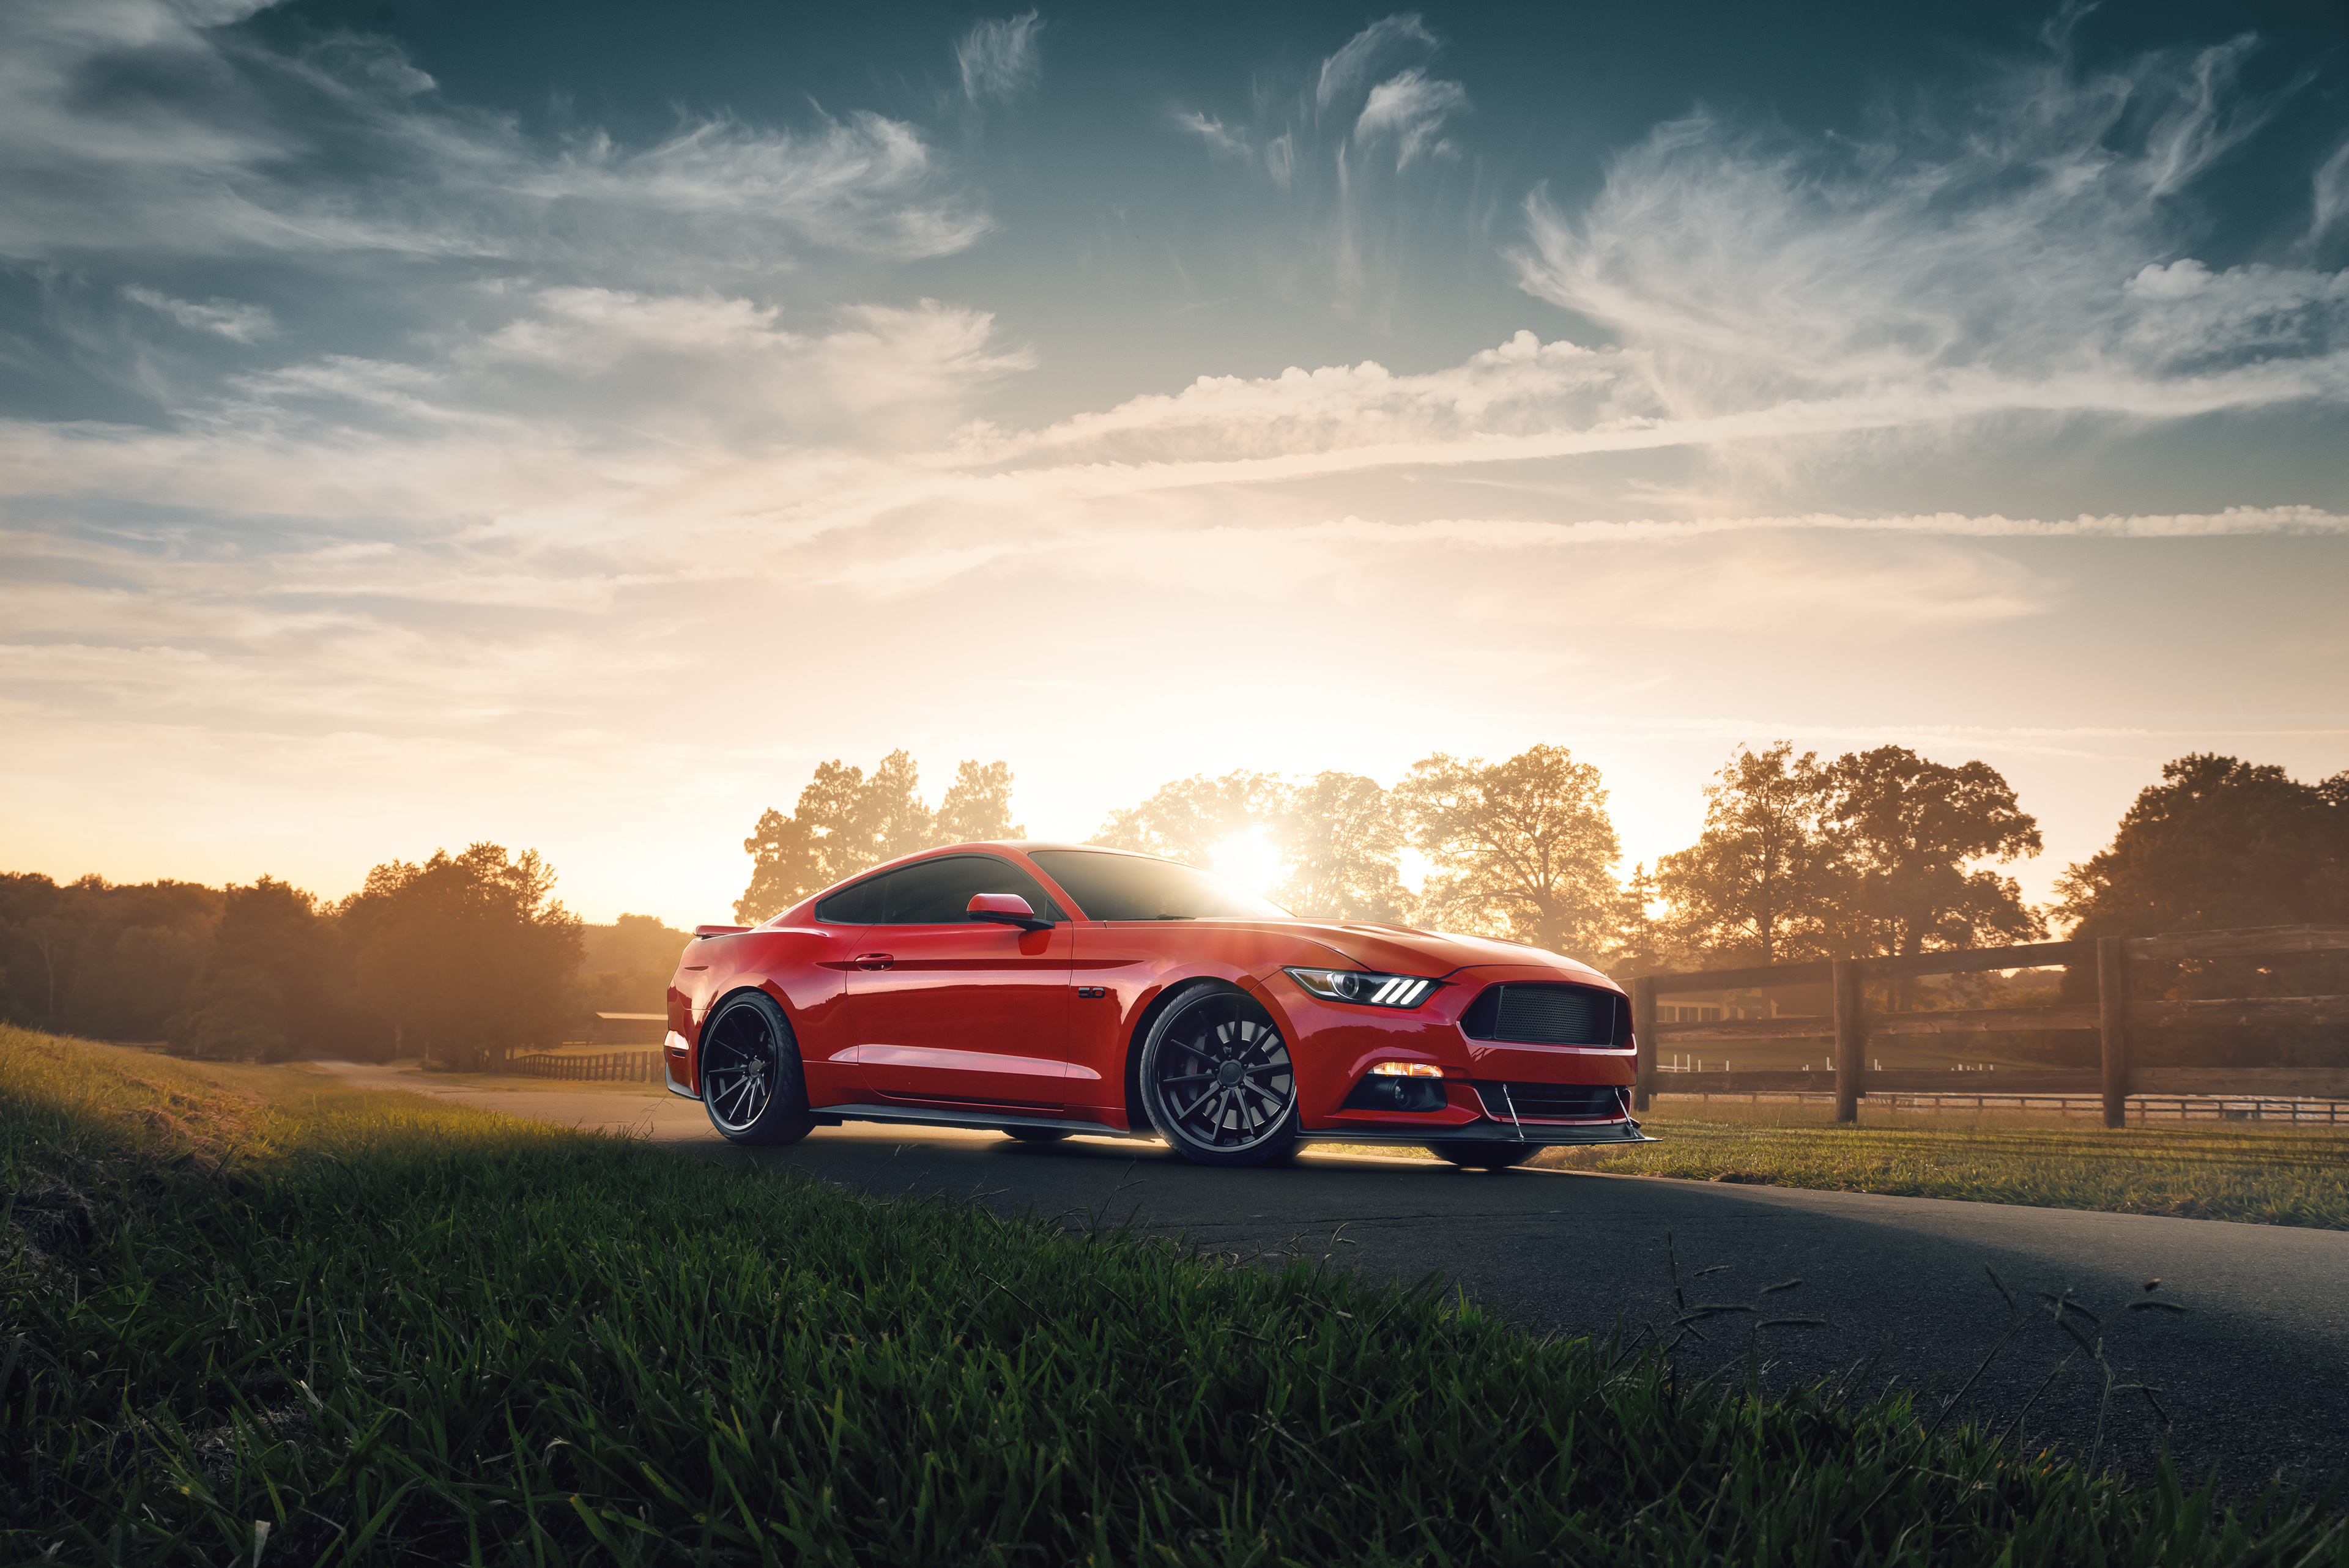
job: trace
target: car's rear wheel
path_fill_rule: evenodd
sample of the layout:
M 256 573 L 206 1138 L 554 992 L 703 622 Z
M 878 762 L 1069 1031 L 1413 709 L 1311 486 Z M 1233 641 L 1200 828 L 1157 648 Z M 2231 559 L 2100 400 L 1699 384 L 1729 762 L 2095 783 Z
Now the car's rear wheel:
M 780 1145 L 800 1141 L 812 1127 L 796 1041 L 781 1006 L 762 992 L 745 992 L 723 1001 L 702 1026 L 700 1050 L 700 1084 L 705 1108 L 715 1129 L 730 1141 L 746 1145 Z
M 1044 1128 L 1015 1127 L 1001 1130 L 1009 1137 L 1019 1141 L 1033 1143 L 1050 1143 L 1061 1141 L 1070 1137 L 1071 1133 L 1066 1130 Z
M 1150 1120 L 1178 1155 L 1198 1164 L 1253 1167 L 1282 1161 L 1294 1152 L 1299 1138 L 1298 1087 L 1288 1048 L 1269 1015 L 1246 993 L 1231 985 L 1202 985 L 1177 996 L 1157 1016 L 1146 1037 L 1138 1068 L 1142 1099 Z
M 1524 1162 L 1538 1150 L 1539 1146 L 1527 1143 L 1500 1143 L 1450 1141 L 1436 1141 L 1427 1145 L 1437 1156 L 1456 1165 L 1470 1169 L 1496 1170 L 1510 1168 Z

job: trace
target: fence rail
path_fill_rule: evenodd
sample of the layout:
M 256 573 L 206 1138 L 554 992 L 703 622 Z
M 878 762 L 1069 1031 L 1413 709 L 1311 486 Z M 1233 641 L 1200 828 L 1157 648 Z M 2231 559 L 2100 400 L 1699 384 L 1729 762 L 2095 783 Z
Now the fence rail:
M 509 1061 L 510 1070 L 520 1075 L 570 1081 L 662 1082 L 661 1052 L 657 1050 L 574 1055 L 532 1054 L 515 1056 Z
M 2131 999 L 2130 966 L 2141 963 L 2349 952 L 2349 926 L 2302 925 L 2028 944 L 1872 959 L 1847 959 L 1643 976 L 1632 981 L 1634 1029 L 1640 1051 L 1634 1105 L 1644 1109 L 1656 1090 L 1656 1047 L 1663 1041 L 1832 1037 L 1837 1120 L 1854 1121 L 1868 1076 L 1866 1047 L 1870 1037 L 1951 1032 L 2095 1029 L 2101 1035 L 2102 1105 L 2106 1126 L 2125 1127 L 2130 1096 L 2127 1041 L 2130 1026 L 2236 1026 L 2281 1024 L 2349 1025 L 2349 995 L 2168 1001 Z M 1868 980 L 2057 965 L 2094 965 L 2097 975 L 2098 1001 L 2031 1007 L 1891 1012 L 1866 1007 L 1864 985 Z M 1832 1014 L 1764 1019 L 1660 1024 L 1656 1006 L 1661 995 L 1824 984 L 1831 986 Z
M 2127 1099 L 2127 1109 L 2140 1126 L 2149 1119 L 2279 1120 L 2302 1124 L 2349 1126 L 2349 1102 L 2338 1099 L 2219 1096 L 2131 1096 Z M 1862 1097 L 1870 1105 L 1909 1109 L 2052 1111 L 2064 1115 L 2101 1115 L 2105 1104 L 2101 1095 L 1921 1093 L 1868 1091 Z M 1702 1091 L 1673 1087 L 1656 1091 L 1663 1099 L 1739 1104 L 1833 1104 L 1837 1096 L 1826 1090 Z

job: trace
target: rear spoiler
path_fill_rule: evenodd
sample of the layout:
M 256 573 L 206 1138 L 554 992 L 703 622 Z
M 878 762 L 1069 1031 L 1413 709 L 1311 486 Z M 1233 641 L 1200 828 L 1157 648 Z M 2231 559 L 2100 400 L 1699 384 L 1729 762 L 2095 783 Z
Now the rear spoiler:
M 693 939 L 698 940 L 715 936 L 737 934 L 754 928 L 747 926 L 714 924 L 697 925 L 692 934 Z

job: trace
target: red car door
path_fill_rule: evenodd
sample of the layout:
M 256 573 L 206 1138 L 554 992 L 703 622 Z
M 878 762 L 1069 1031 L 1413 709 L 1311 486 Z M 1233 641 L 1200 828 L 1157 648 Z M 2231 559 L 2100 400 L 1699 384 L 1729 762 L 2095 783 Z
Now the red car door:
M 992 856 L 970 854 L 919 861 L 881 877 L 876 923 L 864 928 L 847 983 L 849 1024 L 864 1080 L 883 1098 L 938 1107 L 978 1106 L 1032 1114 L 1058 1114 L 1071 1100 L 1068 1056 L 1072 937 L 1068 919 L 1028 872 Z M 1055 925 L 1040 932 L 972 919 L 965 913 L 972 894 L 1017 893 Z

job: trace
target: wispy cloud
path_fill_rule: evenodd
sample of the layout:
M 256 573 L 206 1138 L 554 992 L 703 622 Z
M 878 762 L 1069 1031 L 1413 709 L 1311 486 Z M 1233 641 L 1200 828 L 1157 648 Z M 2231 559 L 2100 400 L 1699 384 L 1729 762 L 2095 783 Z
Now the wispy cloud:
M 229 26 L 257 6 L 230 1 L 194 9 L 155 0 L 28 0 L 0 9 L 0 175 L 11 196 L 0 208 L 0 256 L 78 262 L 107 252 L 153 256 L 378 254 L 415 258 L 500 258 L 542 265 L 588 257 L 607 267 L 643 254 L 647 225 L 664 226 L 663 263 L 693 258 L 704 268 L 771 265 L 779 241 L 900 257 L 947 254 L 983 234 L 989 220 L 950 183 L 925 139 L 912 126 L 866 112 L 787 129 L 706 117 L 650 145 L 628 146 L 599 132 L 564 139 L 528 135 L 512 118 L 453 106 L 387 40 L 339 36 L 299 56 L 264 49 Z
M 2180 201 L 2259 122 L 2261 108 L 2230 88 L 2250 44 L 2240 40 L 2183 57 L 2151 56 L 2127 68 L 2085 77 L 2061 57 L 2002 68 L 1951 120 L 1931 110 L 1858 144 L 1743 132 L 1702 114 L 1667 125 L 1614 160 L 1599 197 L 1571 216 L 1538 190 L 1526 202 L 1528 245 L 1516 258 L 1525 287 L 1640 350 L 1661 407 L 1683 419 L 1794 403 L 1912 403 L 1927 420 L 2029 407 L 2153 411 L 2182 401 L 2349 397 L 2349 275 L 2247 261 L 2215 268 L 2182 250 L 2192 235 Z
M 1455 149 L 1439 136 L 1445 120 L 1467 112 L 1471 105 L 1465 88 L 1457 82 L 1431 78 L 1419 67 L 1412 67 L 1373 87 L 1353 128 L 1354 140 L 1366 147 L 1388 139 L 1395 145 L 1395 166 L 1399 172 L 1423 155 L 1458 156 Z
M 1014 18 L 979 21 L 957 41 L 956 55 L 965 97 L 975 106 L 992 100 L 1009 100 L 1032 87 L 1040 76 L 1041 67 L 1038 39 L 1043 26 L 1038 12 L 1032 10 Z
M 217 298 L 201 303 L 174 298 L 154 290 L 132 284 L 123 290 L 125 296 L 165 315 L 190 331 L 212 334 L 239 343 L 251 344 L 277 331 L 274 315 L 264 305 Z
M 1395 14 L 1369 24 L 1320 62 L 1309 83 L 1300 74 L 1255 83 L 1246 116 L 1185 108 L 1174 112 L 1174 127 L 1198 139 L 1218 160 L 1236 163 L 1281 199 L 1278 242 L 1286 260 L 1273 270 L 1293 273 L 1301 296 L 1352 313 L 1376 316 L 1390 311 L 1399 296 L 1411 230 L 1446 204 L 1441 184 L 1428 182 L 1427 168 L 1464 159 L 1467 151 L 1445 131 L 1473 108 L 1464 84 L 1430 74 L 1427 62 L 1443 46 L 1418 14 Z

